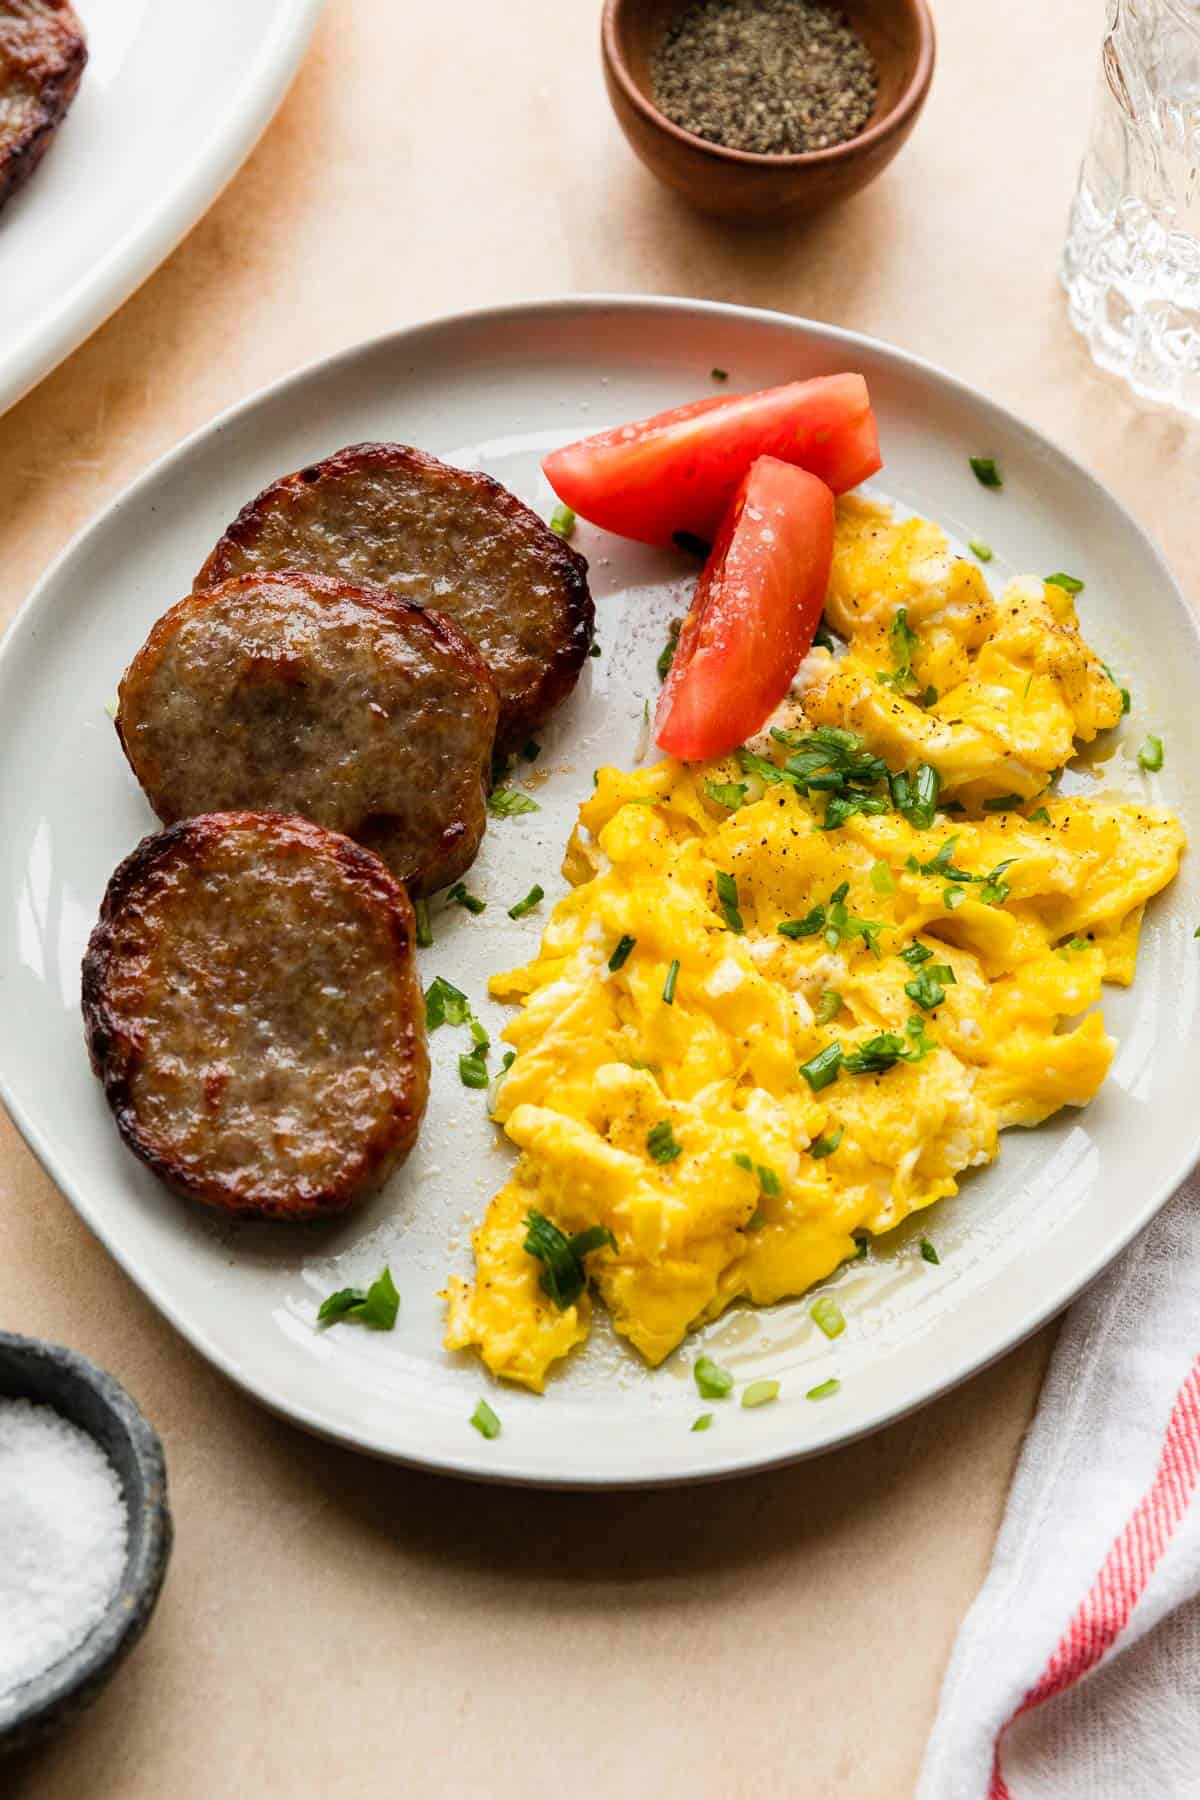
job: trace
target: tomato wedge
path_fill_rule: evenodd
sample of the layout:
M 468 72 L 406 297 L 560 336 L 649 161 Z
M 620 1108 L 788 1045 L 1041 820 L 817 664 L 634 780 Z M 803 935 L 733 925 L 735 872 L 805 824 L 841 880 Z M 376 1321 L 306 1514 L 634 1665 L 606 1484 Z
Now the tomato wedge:
M 741 485 L 705 564 L 658 705 L 654 733 L 660 749 L 687 761 L 722 756 L 757 731 L 786 694 L 800 662 L 812 644 L 826 596 L 834 539 L 834 495 L 818 477 L 769 456 L 755 461 Z
M 845 373 L 790 384 L 750 394 L 717 396 L 583 439 L 545 457 L 543 470 L 559 498 L 585 519 L 619 535 L 652 544 L 669 544 L 679 532 L 711 542 L 741 481 L 754 459 L 766 455 L 803 467 L 840 494 L 881 468 L 877 431 L 866 383 L 861 374 Z

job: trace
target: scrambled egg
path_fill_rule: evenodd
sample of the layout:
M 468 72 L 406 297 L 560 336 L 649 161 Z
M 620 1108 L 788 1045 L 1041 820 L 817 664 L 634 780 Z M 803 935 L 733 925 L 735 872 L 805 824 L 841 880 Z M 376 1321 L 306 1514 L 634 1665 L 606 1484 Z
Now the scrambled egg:
M 881 1233 L 956 1190 L 961 1172 L 996 1157 L 998 1132 L 1089 1101 L 1105 1076 L 1115 1048 L 1095 1007 L 1103 981 L 1131 982 L 1143 907 L 1176 873 L 1184 835 L 1170 814 L 1125 800 L 1056 797 L 1051 782 L 1075 746 L 1119 720 L 1122 694 L 1080 635 L 1070 594 L 1028 577 L 993 598 L 977 566 L 952 556 L 938 527 L 854 499 L 842 501 L 826 618 L 847 643 L 843 655 L 815 649 L 805 661 L 782 732 L 719 764 L 600 771 L 566 856 L 573 891 L 555 908 L 534 963 L 493 979 L 491 993 L 523 1004 L 505 1035 L 517 1054 L 499 1089 L 494 1114 L 522 1156 L 475 1235 L 476 1282 L 449 1282 L 447 1346 L 476 1346 L 494 1373 L 540 1390 L 550 1367 L 589 1335 L 589 1291 L 560 1309 L 541 1286 L 542 1265 L 523 1248 L 531 1209 L 571 1234 L 603 1224 L 614 1240 L 589 1253 L 586 1270 L 618 1329 L 652 1365 L 737 1298 L 764 1305 L 801 1293 L 856 1253 L 859 1236 Z M 861 767 L 866 809 L 825 815 L 835 796 L 789 779 L 788 758 L 817 744 Z M 871 772 L 872 754 L 896 773 L 937 770 L 939 811 Z

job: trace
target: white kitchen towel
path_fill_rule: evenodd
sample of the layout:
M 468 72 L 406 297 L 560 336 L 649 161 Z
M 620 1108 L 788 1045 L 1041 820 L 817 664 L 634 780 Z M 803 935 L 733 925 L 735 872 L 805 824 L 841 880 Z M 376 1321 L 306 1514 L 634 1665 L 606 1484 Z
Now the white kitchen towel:
M 917 1791 L 917 1800 L 1197 1800 L 1200 1795 L 1200 1249 L 1200 1179 L 1193 1177 L 1113 1268 L 1076 1302 L 1065 1321 L 1020 1459 L 988 1576 L 962 1627 L 949 1664 Z

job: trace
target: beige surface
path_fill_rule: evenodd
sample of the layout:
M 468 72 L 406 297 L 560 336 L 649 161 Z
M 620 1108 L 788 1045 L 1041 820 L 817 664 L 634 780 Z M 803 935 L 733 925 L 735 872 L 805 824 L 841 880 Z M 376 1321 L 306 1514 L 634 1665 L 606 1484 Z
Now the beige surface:
M 937 1406 L 858 1447 L 787 1473 L 681 1494 L 548 1498 L 399 1473 L 311 1441 L 249 1405 L 177 1340 L 82 1228 L 6 1123 L 0 1123 L 0 1324 L 75 1343 L 124 1378 L 164 1434 L 179 1535 L 171 1575 L 151 1632 L 106 1698 L 66 1739 L 0 1771 L 0 1791 L 43 1800 L 359 1795 L 381 1786 L 419 1796 L 680 1795 L 898 1796 L 909 1793 L 953 1632 L 983 1573 L 1018 1445 L 1048 1353 L 1048 1333 Z M 1052 272 L 1085 121 L 1100 24 L 1094 0 L 941 1 L 939 74 L 912 143 L 874 189 L 807 231 L 749 236 L 695 219 L 650 183 L 617 134 L 602 94 L 591 0 L 442 0 L 430 8 L 387 0 L 333 0 L 290 98 L 248 167 L 164 269 L 84 348 L 0 424 L 0 617 L 7 617 L 70 534 L 153 458 L 219 409 L 302 362 L 409 319 L 523 295 L 605 288 L 694 294 L 791 309 L 876 333 L 932 358 L 1010 404 L 1090 463 L 1156 534 L 1194 593 L 1200 571 L 1188 509 L 1196 490 L 1196 437 L 1143 416 L 1093 371 L 1066 324 Z

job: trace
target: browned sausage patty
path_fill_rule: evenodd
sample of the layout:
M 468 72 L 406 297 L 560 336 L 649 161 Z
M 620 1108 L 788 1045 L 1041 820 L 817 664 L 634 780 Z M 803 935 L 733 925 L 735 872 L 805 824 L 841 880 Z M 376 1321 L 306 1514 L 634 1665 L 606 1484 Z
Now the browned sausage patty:
M 205 812 L 247 809 L 300 814 L 368 845 L 413 892 L 428 893 L 460 876 L 472 862 L 482 837 L 498 706 L 494 681 L 477 650 L 451 621 L 387 593 L 301 572 L 243 575 L 183 599 L 159 620 L 122 680 L 116 726 L 134 772 L 163 823 Z
M 499 747 L 516 749 L 570 692 L 587 655 L 594 630 L 594 611 L 586 579 L 586 562 L 520 501 L 489 476 L 448 466 L 421 451 L 395 444 L 359 444 L 275 482 L 244 508 L 214 549 L 193 584 L 198 590 L 245 571 L 304 568 L 352 581 L 376 584 L 450 615 L 479 647 L 495 678 L 500 696 Z
M 144 840 L 112 875 L 83 962 L 82 1006 L 91 1061 L 126 1143 L 160 1178 L 189 1196 L 245 1216 L 300 1219 L 342 1212 L 387 1176 L 415 1141 L 429 1088 L 423 1002 L 414 967 L 412 905 L 372 852 L 300 818 L 229 812 L 192 818 Z
M 81 22 L 66 0 L 0 0 L 0 207 L 28 179 L 44 155 L 75 96 L 88 57 Z

